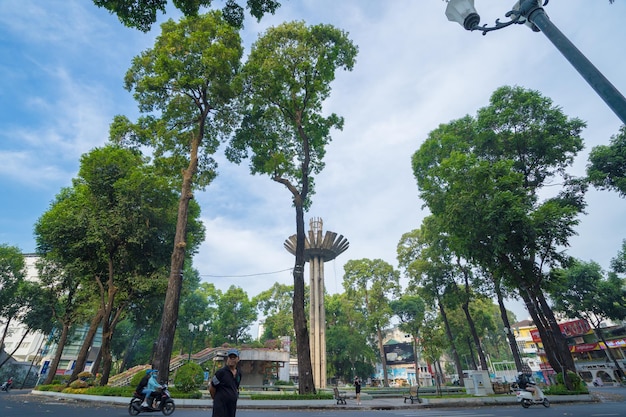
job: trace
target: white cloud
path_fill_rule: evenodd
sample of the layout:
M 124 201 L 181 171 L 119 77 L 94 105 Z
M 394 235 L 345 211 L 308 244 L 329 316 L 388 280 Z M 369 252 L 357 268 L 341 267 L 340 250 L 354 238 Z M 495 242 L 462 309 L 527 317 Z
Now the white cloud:
M 617 132 L 621 122 L 544 35 L 518 25 L 482 37 L 446 20 L 443 1 L 306 0 L 285 2 L 274 16 L 268 16 L 259 23 L 248 18 L 243 36 L 247 51 L 261 30 L 286 20 L 304 20 L 309 24 L 330 23 L 348 32 L 360 49 L 354 71 L 338 73 L 325 108 L 346 118 L 343 132 L 335 132 L 326 157 L 326 168 L 316 179 L 316 194 L 306 220 L 313 216 L 324 218 L 324 228 L 345 235 L 351 248 L 327 266 L 328 291 L 340 291 L 344 264 L 348 259 L 381 258 L 395 266 L 395 247 L 401 235 L 419 226 L 424 216 L 409 159 L 433 128 L 487 106 L 490 94 L 501 85 L 516 85 L 541 91 L 571 116 L 578 116 L 589 124 L 584 133 L 586 149 L 576 160 L 575 174 L 583 175 L 587 152 Z M 47 203 L 75 174 L 80 154 L 107 141 L 108 126 L 114 113 L 137 117 L 137 106 L 122 86 L 122 78 L 133 57 L 152 45 L 159 27 L 146 35 L 123 27 L 115 17 L 83 0 L 7 0 L 0 3 L 0 53 L 7 58 L 0 63 L 0 103 L 5 111 L 0 117 L 0 192 L 13 196 L 4 202 L 6 213 L 15 212 L 21 195 L 41 195 L 39 202 L 24 209 L 24 217 L 37 217 L 47 209 Z M 281 245 L 295 230 L 295 214 L 288 191 L 268 178 L 249 175 L 246 163 L 238 168 L 220 158 L 220 174 L 213 184 L 197 196 L 207 228 L 207 239 L 193 262 L 203 276 L 225 290 L 231 281 L 253 295 L 276 282 L 291 282 L 291 273 L 234 278 L 216 278 L 212 276 L 257 274 L 291 268 L 294 259 Z M 626 56 L 622 53 L 626 30 L 621 18 L 626 14 L 626 2 L 596 1 L 571 0 L 566 2 L 550 2 L 545 8 L 551 19 L 621 92 L 626 92 Z M 597 260 L 605 269 L 626 235 L 623 224 L 625 201 L 613 193 L 590 191 L 589 206 L 568 252 L 580 258 Z M 484 23 L 492 23 L 507 11 L 501 1 L 482 0 L 475 2 Z M 12 221 L 5 221 L 2 238 L 26 248 L 34 247 L 30 230 L 10 229 Z

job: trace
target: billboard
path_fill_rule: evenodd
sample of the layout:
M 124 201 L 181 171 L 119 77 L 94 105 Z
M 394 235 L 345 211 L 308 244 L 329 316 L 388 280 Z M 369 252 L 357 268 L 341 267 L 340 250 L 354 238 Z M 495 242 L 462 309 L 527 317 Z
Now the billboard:
M 413 364 L 415 361 L 413 347 L 411 343 L 397 343 L 397 344 L 384 345 L 384 350 L 387 364 L 391 365 L 402 364 Z

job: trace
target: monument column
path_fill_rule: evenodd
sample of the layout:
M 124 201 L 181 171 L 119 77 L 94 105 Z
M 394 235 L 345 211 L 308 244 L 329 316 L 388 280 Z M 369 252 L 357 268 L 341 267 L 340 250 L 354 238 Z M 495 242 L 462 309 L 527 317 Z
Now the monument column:
M 304 254 L 305 262 L 309 262 L 310 280 L 310 306 L 309 326 L 311 358 L 315 388 L 326 388 L 326 351 L 325 328 L 326 330 L 324 299 L 324 262 L 332 260 L 345 251 L 349 246 L 349 242 L 342 236 L 330 231 L 324 234 L 322 229 L 323 223 L 321 218 L 311 218 L 310 223 L 310 229 L 305 239 L 305 249 Z M 286 250 L 295 255 L 296 241 L 296 235 L 293 235 L 283 243 Z

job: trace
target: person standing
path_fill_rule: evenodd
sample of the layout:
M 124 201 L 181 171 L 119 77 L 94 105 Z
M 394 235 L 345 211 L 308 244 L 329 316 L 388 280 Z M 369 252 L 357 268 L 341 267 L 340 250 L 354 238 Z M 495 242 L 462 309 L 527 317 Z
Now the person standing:
M 239 351 L 236 349 L 231 349 L 227 351 L 226 365 L 217 371 L 209 383 L 209 391 L 213 400 L 212 417 L 235 417 L 240 383 L 243 375 L 237 366 L 239 362 Z
M 358 376 L 355 376 L 354 379 L 354 383 L 356 398 L 357 405 L 360 405 L 361 403 L 360 397 L 361 387 L 361 382 Z

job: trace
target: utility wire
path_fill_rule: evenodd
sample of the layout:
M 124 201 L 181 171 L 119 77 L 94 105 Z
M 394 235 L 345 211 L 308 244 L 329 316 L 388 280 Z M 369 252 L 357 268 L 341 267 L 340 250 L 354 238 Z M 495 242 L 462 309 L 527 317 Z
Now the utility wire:
M 250 277 L 264 275 L 269 275 L 283 272 L 292 270 L 294 268 L 287 268 L 287 269 L 271 272 L 259 273 L 243 275 L 219 275 L 201 274 L 200 277 L 222 278 L 237 278 Z

